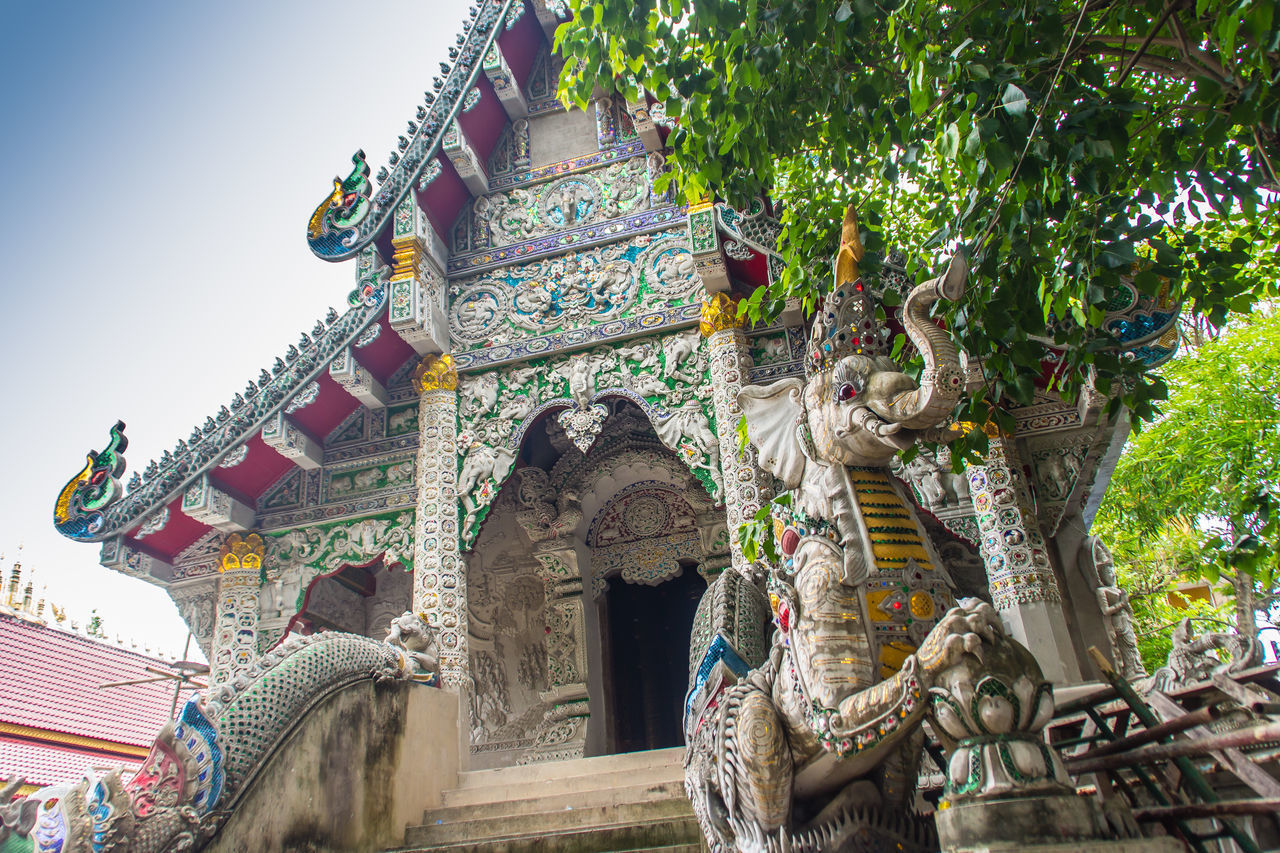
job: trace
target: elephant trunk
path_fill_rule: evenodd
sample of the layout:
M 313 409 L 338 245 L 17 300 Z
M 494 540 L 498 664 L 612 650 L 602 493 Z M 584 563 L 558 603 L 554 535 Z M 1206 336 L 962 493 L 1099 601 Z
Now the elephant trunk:
M 903 311 L 903 322 L 907 335 L 923 356 L 924 366 L 919 387 L 898 395 L 890 405 L 889 419 L 909 429 L 925 429 L 941 423 L 951 412 L 963 391 L 964 375 L 957 348 L 946 333 L 928 318 L 928 308 L 941 297 L 954 302 L 963 294 L 968 274 L 968 266 L 963 254 L 957 252 L 941 277 L 916 286 L 907 298 Z

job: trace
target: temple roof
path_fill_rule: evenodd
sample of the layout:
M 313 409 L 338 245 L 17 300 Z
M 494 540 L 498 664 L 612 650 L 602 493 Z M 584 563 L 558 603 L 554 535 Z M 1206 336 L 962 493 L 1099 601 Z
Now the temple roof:
M 443 142 L 458 128 L 485 161 L 496 145 L 507 116 L 494 84 L 525 86 L 542 38 L 535 15 L 549 35 L 561 14 L 568 15 L 564 4 L 555 0 L 528 0 L 535 14 L 527 14 L 526 0 L 482 0 L 470 9 L 471 14 L 449 55 L 452 62 L 440 62 L 441 76 L 437 76 L 388 159 L 388 166 L 378 171 L 379 190 L 370 197 L 367 167 L 362 150 L 353 157 L 355 168 L 346 181 L 335 179 L 335 192 L 314 213 L 308 228 L 308 242 L 315 255 L 331 262 L 353 257 L 384 233 L 397 207 L 413 193 L 431 216 L 432 224 L 443 237 L 458 210 L 442 211 L 440 201 L 452 197 L 463 200 L 466 194 L 449 191 L 462 183 L 442 149 Z
M 302 333 L 298 341 L 172 450 L 131 475 L 126 489 L 115 481 L 124 474 L 124 428 L 66 485 L 54 513 L 59 531 L 74 540 L 103 543 L 102 564 L 164 586 L 183 577 L 174 567 L 216 548 L 222 533 L 252 528 L 275 494 L 331 463 L 326 451 L 370 408 L 396 407 L 414 400 L 407 373 L 423 354 L 452 348 L 447 323 L 427 345 L 422 307 L 410 322 L 390 311 L 397 259 L 393 236 L 409 234 L 422 242 L 420 267 L 434 266 L 432 285 L 491 266 L 564 252 L 614 239 L 619 232 L 685 227 L 702 282 L 711 290 L 749 290 L 775 280 L 784 265 L 775 248 L 780 227 L 766 199 L 744 212 L 719 203 L 686 210 L 667 197 L 652 209 L 569 233 L 568 241 L 535 241 L 449 256 L 448 247 L 456 223 L 474 199 L 621 161 L 648 156 L 659 170 L 667 127 L 656 104 L 619 105 L 651 123 L 644 139 L 601 136 L 599 150 L 550 163 L 486 175 L 486 167 L 516 124 L 564 109 L 555 99 L 554 62 L 547 58 L 552 32 L 568 11 L 556 0 L 480 0 L 463 26 L 454 48 L 377 177 L 374 192 L 363 152 L 313 214 L 307 240 L 315 255 L 331 262 L 356 257 L 355 284 L 346 313 L 333 312 Z M 1162 359 L 1173 353 L 1165 343 L 1175 312 L 1133 292 L 1116 313 L 1117 332 L 1140 358 Z M 520 347 L 486 346 L 455 354 L 460 372 L 530 356 Z M 92 505 L 78 514 L 62 511 L 92 492 Z M 347 507 L 353 514 L 380 508 L 368 500 Z M 680 323 L 696 323 L 696 306 L 687 306 Z M 783 320 L 791 326 L 803 322 L 797 306 Z
M 113 644 L 7 614 L 0 614 L 0 757 L 0 778 L 17 775 L 25 776 L 29 784 L 49 784 L 74 778 L 87 768 L 123 763 L 134 767 L 141 761 L 159 728 L 169 719 L 175 691 L 172 680 L 99 689 L 102 684 L 156 677 L 148 668 L 165 668 L 167 661 L 127 650 Z

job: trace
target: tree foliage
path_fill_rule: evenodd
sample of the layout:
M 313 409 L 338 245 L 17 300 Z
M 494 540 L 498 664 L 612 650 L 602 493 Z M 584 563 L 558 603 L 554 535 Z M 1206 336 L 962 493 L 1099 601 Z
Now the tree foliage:
M 574 17 L 557 32 L 556 43 L 567 57 L 562 96 L 585 106 L 597 85 L 635 100 L 647 92 L 676 124 L 667 141 L 676 179 L 690 200 L 710 194 L 741 208 L 763 193 L 783 206 L 780 248 L 789 265 L 781 282 L 755 293 L 747 309 L 754 319 L 775 315 L 789 296 L 812 304 L 827 286 L 843 206 L 857 203 L 868 249 L 904 248 L 919 279 L 937 274 L 943 256 L 963 246 L 975 270 L 963 303 L 945 308 L 949 327 L 969 354 L 983 360 L 987 388 L 962 405 L 956 416 L 981 423 L 991 416 L 1011 427 L 1001 405 L 1029 403 L 1049 356 L 1057 361 L 1048 384 L 1069 397 L 1087 380 L 1144 420 L 1154 416 L 1165 386 L 1140 363 L 1119 355 L 1101 324 L 1109 296 L 1123 274 L 1216 327 L 1266 294 L 1238 275 L 1252 244 L 1274 229 L 1267 202 L 1280 158 L 1280 21 L 1274 0 L 1085 0 L 960 1 L 943 4 L 921 0 L 569 0 Z M 1201 239 L 1234 215 L 1235 242 Z
M 1271 307 L 1228 326 L 1220 337 L 1182 355 L 1164 370 L 1170 393 L 1159 420 L 1132 438 L 1117 466 L 1093 528 L 1111 544 L 1119 573 L 1130 592 L 1139 629 L 1148 629 L 1143 651 L 1154 656 L 1169 623 L 1181 615 L 1167 603 L 1166 592 L 1178 581 L 1203 578 L 1225 591 L 1240 632 L 1252 635 L 1256 612 L 1267 613 L 1277 604 L 1277 560 L 1280 555 L 1280 314 Z

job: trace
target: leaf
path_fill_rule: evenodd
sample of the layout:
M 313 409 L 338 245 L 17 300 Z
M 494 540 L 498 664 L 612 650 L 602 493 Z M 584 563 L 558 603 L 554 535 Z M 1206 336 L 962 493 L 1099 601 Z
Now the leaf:
M 947 128 L 939 144 L 939 153 L 944 159 L 949 160 L 955 159 L 960 143 L 959 129 L 956 123 L 951 123 Z
M 1024 92 L 1014 84 L 1011 83 L 1006 86 L 1002 98 L 1002 103 L 1007 112 L 1012 115 L 1021 116 L 1025 115 L 1028 105 L 1028 101 Z
M 909 99 L 912 111 L 916 114 L 923 114 L 929 105 L 931 94 L 927 86 L 925 59 L 922 55 L 914 64 L 909 81 Z
M 852 8 L 849 0 L 844 0 L 837 9 L 834 15 L 834 20 L 838 23 L 844 23 L 852 14 Z

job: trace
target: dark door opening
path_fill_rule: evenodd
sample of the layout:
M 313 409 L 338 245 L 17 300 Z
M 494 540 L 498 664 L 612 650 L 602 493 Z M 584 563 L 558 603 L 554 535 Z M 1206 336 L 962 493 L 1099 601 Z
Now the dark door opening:
M 705 582 L 691 566 L 679 576 L 653 587 L 627 583 L 616 577 L 610 584 L 607 596 L 611 657 L 609 670 L 614 721 L 614 753 L 619 753 L 679 746 L 683 744 L 683 707 L 688 679 L 689 638 L 696 607 L 707 587 Z

